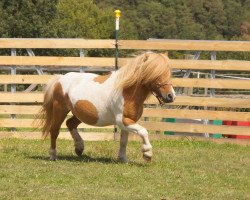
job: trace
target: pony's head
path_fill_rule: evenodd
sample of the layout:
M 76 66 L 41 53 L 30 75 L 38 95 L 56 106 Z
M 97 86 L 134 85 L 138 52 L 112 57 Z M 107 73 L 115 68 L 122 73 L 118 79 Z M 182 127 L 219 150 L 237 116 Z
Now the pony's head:
M 175 98 L 175 92 L 172 86 L 171 81 L 171 72 L 169 64 L 169 58 L 164 54 L 158 53 L 148 52 L 138 56 L 133 59 L 123 67 L 121 69 L 117 81 L 117 88 L 124 89 L 133 86 L 137 87 L 140 86 L 146 87 L 150 91 L 157 97 L 161 104 L 166 103 L 173 102 Z
M 175 93 L 175 92 L 171 83 L 169 80 L 164 80 L 164 77 L 163 79 L 159 78 L 159 79 L 156 83 L 152 84 L 151 89 L 151 91 L 155 97 L 159 100 L 159 102 L 161 105 L 165 103 L 170 103 L 174 101 L 176 96 Z

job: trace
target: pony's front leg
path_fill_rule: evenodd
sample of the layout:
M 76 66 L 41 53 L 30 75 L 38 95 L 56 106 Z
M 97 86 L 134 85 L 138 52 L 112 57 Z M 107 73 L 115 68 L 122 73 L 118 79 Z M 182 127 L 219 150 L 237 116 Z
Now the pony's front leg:
M 148 136 L 148 132 L 145 128 L 140 125 L 135 123 L 135 124 L 130 125 L 126 126 L 125 127 L 125 128 L 127 131 L 136 133 L 143 139 L 143 143 L 142 148 L 143 156 L 144 160 L 147 160 L 145 161 L 150 162 L 152 157 L 152 145 L 150 143 Z
M 119 153 L 118 158 L 121 162 L 127 163 L 128 162 L 126 154 L 126 149 L 128 140 L 128 136 L 129 132 L 124 130 L 121 130 L 120 145 Z

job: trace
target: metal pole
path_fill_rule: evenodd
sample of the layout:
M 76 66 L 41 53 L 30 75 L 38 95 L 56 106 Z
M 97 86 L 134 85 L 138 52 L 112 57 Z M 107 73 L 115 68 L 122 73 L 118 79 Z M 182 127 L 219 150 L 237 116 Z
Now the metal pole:
M 84 49 L 80 49 L 80 57 L 83 57 L 81 58 L 85 57 L 85 53 Z M 80 67 L 80 73 L 84 73 L 84 68 L 82 67 Z
M 11 75 L 16 75 L 16 66 L 12 66 L 11 69 Z M 11 84 L 11 91 L 12 93 L 16 92 L 16 85 L 15 84 Z M 16 56 L 16 49 L 11 49 L 11 56 Z
M 215 95 L 215 89 L 214 88 L 210 88 L 210 97 L 214 97 Z M 214 50 L 211 54 L 211 60 L 216 60 L 216 53 Z M 211 79 L 215 79 L 215 70 L 211 70 Z
M 192 70 L 190 69 L 188 69 L 183 76 L 183 78 L 189 78 L 189 77 L 192 72 Z M 197 51 L 192 59 L 193 60 L 198 60 L 200 56 L 201 52 L 202 51 Z M 185 88 L 180 88 L 175 92 L 178 94 L 182 94 L 180 93 L 185 92 Z
M 36 88 L 38 84 L 31 84 L 27 89 L 26 87 L 25 92 L 30 92 Z M 33 65 L 35 66 L 31 66 L 36 69 L 36 70 L 39 75 L 43 75 L 44 74 L 42 69 L 38 66 L 37 66 Z M 31 55 L 31 57 L 35 56 L 35 55 L 32 49 L 26 49 L 27 52 L 30 57 Z
M 119 10 L 115 10 L 115 18 L 116 16 L 115 25 L 115 68 L 117 71 L 118 67 L 118 56 L 119 56 L 118 52 L 118 48 L 119 32 L 119 19 L 121 15 L 121 11 Z
M 16 91 L 16 84 L 11 84 L 11 93 L 15 93 Z M 16 75 L 16 66 L 12 66 L 11 69 L 11 75 Z M 11 56 L 16 56 L 16 49 L 11 49 Z M 14 119 L 16 119 L 16 115 L 15 114 L 11 114 L 11 118 Z M 13 127 L 12 129 L 11 127 L 11 132 L 17 131 L 15 130 L 17 129 Z M 12 102 L 11 105 L 14 105 Z
M 115 70 L 118 70 L 118 55 L 119 57 L 118 51 L 119 49 L 118 48 L 119 32 L 119 19 L 121 15 L 121 11 L 119 10 L 115 10 L 115 19 L 116 17 L 115 24 Z M 117 140 L 118 130 L 117 131 L 117 127 L 118 126 L 114 125 L 114 140 Z
M 215 90 L 214 88 L 210 88 L 210 97 L 214 97 L 215 95 Z M 214 51 L 212 52 L 211 53 L 211 60 L 216 60 L 216 52 Z M 211 79 L 215 79 L 215 70 L 211 70 Z M 204 121 L 206 125 L 209 124 L 209 120 L 207 119 L 204 120 Z M 210 137 L 210 134 L 209 133 L 205 133 L 204 136 L 206 137 Z M 207 107 L 203 107 L 206 109 L 207 111 Z M 210 109 L 211 111 L 211 108 Z

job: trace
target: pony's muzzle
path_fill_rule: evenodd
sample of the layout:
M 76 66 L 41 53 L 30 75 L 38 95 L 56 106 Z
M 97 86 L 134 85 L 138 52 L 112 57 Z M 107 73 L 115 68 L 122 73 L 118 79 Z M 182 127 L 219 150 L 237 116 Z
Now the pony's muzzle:
M 175 94 L 171 93 L 168 93 L 166 96 L 165 100 L 164 98 L 165 103 L 169 103 L 174 102 L 175 98 Z

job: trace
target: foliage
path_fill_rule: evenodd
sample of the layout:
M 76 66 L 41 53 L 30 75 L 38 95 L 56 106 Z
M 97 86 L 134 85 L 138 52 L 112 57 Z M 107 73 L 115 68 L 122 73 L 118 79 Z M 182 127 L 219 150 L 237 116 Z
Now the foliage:
M 45 37 L 48 30 L 48 24 L 50 20 L 54 18 L 56 11 L 56 6 L 57 0 L 17 0 L 19 1 L 13 0 L 1 0 L 0 3 L 1 7 L 0 8 L 1 24 L 0 33 L 1 37 L 20 38 L 24 37 L 28 38 L 33 37 Z
M 120 0 L 94 0 L 98 5 L 103 7 L 105 5 L 108 7 L 120 8 L 124 14 L 124 18 L 127 19 L 133 23 L 138 31 L 138 39 L 147 39 L 151 37 L 156 38 L 165 38 L 169 39 L 173 38 L 184 39 L 212 39 L 210 40 L 219 39 L 230 40 L 238 38 L 239 39 L 243 37 L 242 29 L 242 25 L 249 23 L 249 14 L 250 0 L 244 0 L 240 1 L 236 0 L 174 0 L 176 1 L 168 0 L 132 0 L 128 1 Z M 245 26 L 245 34 L 248 34 L 250 28 Z
M 60 38 L 64 37 L 69 38 L 88 38 L 92 39 L 97 38 L 111 38 L 110 32 L 111 33 L 113 29 L 113 21 L 112 14 L 109 9 L 105 10 L 104 11 L 100 9 L 90 0 L 83 1 L 79 0 L 65 1 L 67 0 L 60 0 L 57 6 L 57 10 L 56 17 L 51 21 L 50 28 L 54 30 L 55 36 Z
M 63 38 L 67 37 L 78 38 L 114 38 L 114 9 L 118 8 L 122 10 L 122 15 L 120 36 L 124 39 L 172 38 L 185 39 L 224 39 L 229 40 L 233 39 L 248 38 L 249 26 L 250 13 L 249 15 L 250 4 L 250 0 L 178 0 L 174 1 L 170 0 L 131 0 L 127 1 L 121 0 L 73 0 L 69 1 L 65 0 L 0 0 L 0 37 L 58 37 Z

